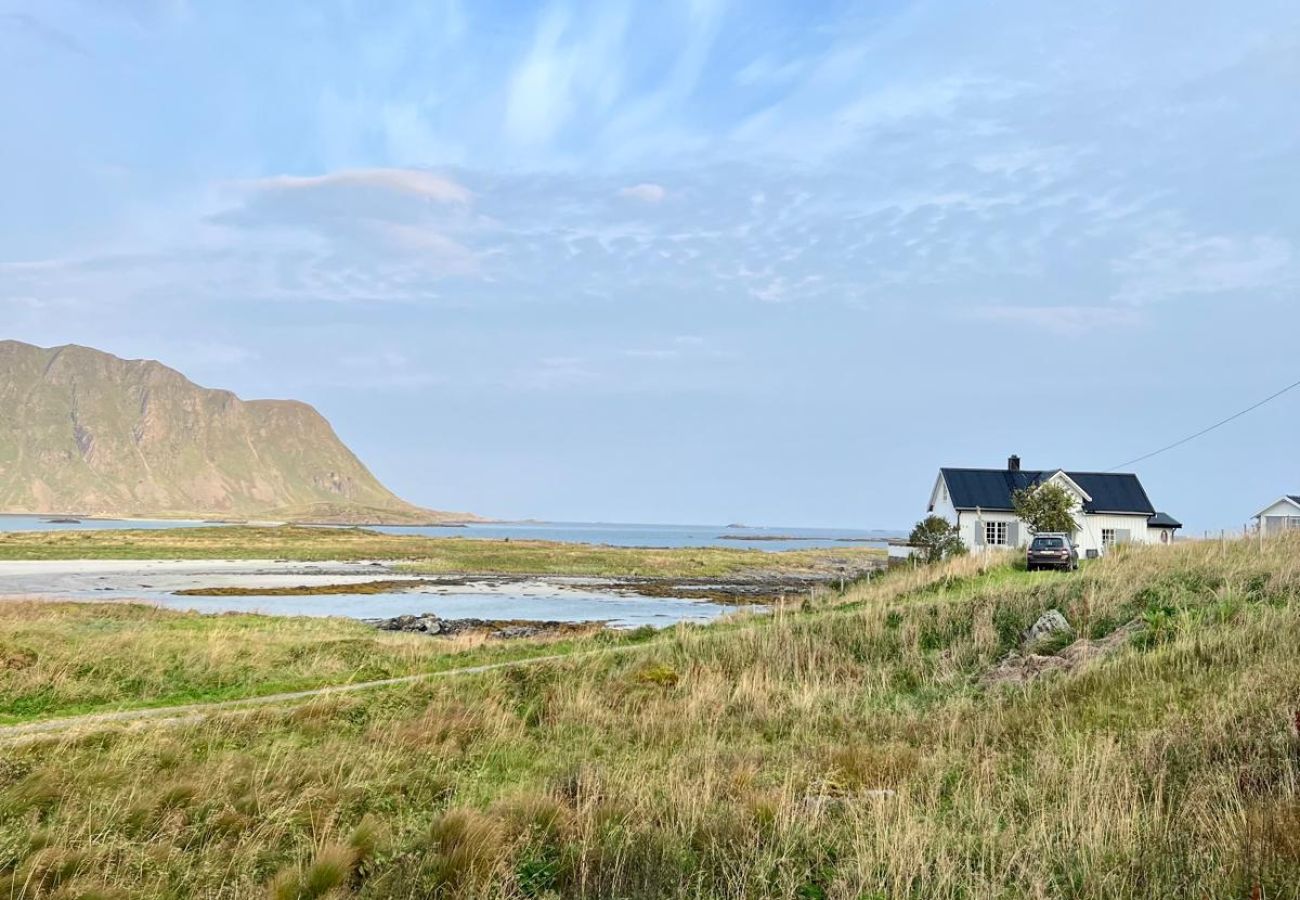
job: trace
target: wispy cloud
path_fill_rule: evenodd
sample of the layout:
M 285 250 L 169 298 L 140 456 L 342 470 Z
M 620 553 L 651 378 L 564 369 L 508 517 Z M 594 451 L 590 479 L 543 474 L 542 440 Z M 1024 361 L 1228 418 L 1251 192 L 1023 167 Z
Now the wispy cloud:
M 1183 231 L 1148 236 L 1139 247 L 1114 262 L 1113 268 L 1122 281 L 1115 300 L 1123 303 L 1146 304 L 1186 295 L 1239 294 L 1288 285 L 1300 285 L 1300 263 L 1289 241 L 1278 237 L 1262 235 L 1246 236 L 1219 235 L 1205 236 Z
M 272 192 L 303 192 L 343 188 L 375 189 L 409 195 L 441 203 L 468 203 L 473 196 L 467 189 L 451 179 L 435 173 L 417 169 L 372 168 L 337 171 L 325 174 L 309 176 L 280 175 L 257 179 L 246 184 L 257 190 Z
M 643 182 L 632 186 L 621 188 L 618 193 L 623 197 L 640 201 L 651 204 L 657 204 L 663 201 L 667 194 L 666 189 L 661 185 L 647 182 Z
M 568 5 L 554 3 L 545 10 L 537 27 L 530 50 L 515 69 L 511 78 L 505 116 L 505 132 L 517 143 L 528 146 L 544 144 L 561 132 L 581 109 L 597 114 L 609 108 L 621 94 L 623 51 L 631 14 L 629 3 L 620 1 L 602 4 L 592 19 L 578 23 Z
M 18 12 L 0 13 L 0 30 L 9 29 L 28 37 L 46 47 L 79 57 L 90 59 L 91 54 L 82 43 L 65 30 L 50 25 L 42 19 L 27 13 Z

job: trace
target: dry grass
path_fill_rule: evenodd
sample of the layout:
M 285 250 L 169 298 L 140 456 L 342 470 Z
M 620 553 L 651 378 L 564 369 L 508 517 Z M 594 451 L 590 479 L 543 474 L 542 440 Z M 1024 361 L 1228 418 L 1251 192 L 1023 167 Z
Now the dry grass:
M 137 604 L 0 600 L 0 724 L 110 709 L 228 699 L 304 689 L 323 685 L 375 680 L 561 651 L 578 639 L 558 634 L 548 640 L 503 644 L 475 634 L 435 640 L 422 635 L 382 632 L 350 619 L 291 618 L 243 614 L 206 615 Z M 628 640 L 628 636 L 608 636 L 605 641 Z
M 13 897 L 67 896 L 72 889 L 145 897 L 205 896 L 815 898 L 929 897 L 1295 897 L 1300 893 L 1300 737 L 1300 541 L 1185 544 L 1118 554 L 1072 575 L 1020 573 L 991 561 L 961 560 L 945 568 L 892 575 L 818 610 L 722 627 L 684 627 L 635 654 L 560 663 L 329 701 L 304 712 L 270 711 L 162 732 L 112 733 L 22 747 L 0 757 L 0 869 Z M 1048 677 L 1025 688 L 984 691 L 978 677 L 1016 643 L 1018 632 L 1049 607 L 1062 609 L 1084 636 L 1100 637 L 1136 617 L 1148 625 L 1140 641 L 1074 675 Z

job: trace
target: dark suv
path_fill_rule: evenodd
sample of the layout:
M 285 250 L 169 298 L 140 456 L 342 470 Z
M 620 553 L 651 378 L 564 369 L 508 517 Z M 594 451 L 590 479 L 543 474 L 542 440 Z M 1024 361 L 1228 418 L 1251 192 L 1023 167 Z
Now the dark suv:
M 1078 553 L 1069 535 L 1058 533 L 1042 533 L 1034 537 L 1027 550 L 1027 570 L 1032 571 L 1045 568 L 1054 568 L 1069 571 L 1078 569 Z

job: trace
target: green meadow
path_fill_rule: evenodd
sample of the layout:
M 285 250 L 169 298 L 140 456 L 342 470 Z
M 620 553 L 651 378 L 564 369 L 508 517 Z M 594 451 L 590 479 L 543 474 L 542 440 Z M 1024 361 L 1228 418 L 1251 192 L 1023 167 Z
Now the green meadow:
M 996 556 L 895 572 L 774 614 L 632 636 L 618 653 L 588 653 L 602 638 L 574 639 L 543 650 L 574 654 L 559 660 L 174 722 L 93 726 L 0 742 L 0 897 L 658 898 L 1297 897 L 1300 886 L 1300 541 L 1278 539 L 1126 549 L 1072 574 L 1026 573 Z M 525 653 L 528 646 L 451 648 L 426 639 L 375 635 L 343 621 L 268 620 L 35 604 L 0 621 L 0 686 L 11 722 L 79 704 L 87 708 L 258 691 L 269 686 L 437 668 L 454 653 Z M 1080 640 L 1108 642 L 1114 651 L 1016 684 L 992 685 L 986 676 L 1020 647 L 1021 632 L 1052 608 L 1064 613 Z M 67 692 L 51 707 L 13 705 L 45 681 Z M 1044 658 L 1071 654 L 1070 637 L 1039 649 Z

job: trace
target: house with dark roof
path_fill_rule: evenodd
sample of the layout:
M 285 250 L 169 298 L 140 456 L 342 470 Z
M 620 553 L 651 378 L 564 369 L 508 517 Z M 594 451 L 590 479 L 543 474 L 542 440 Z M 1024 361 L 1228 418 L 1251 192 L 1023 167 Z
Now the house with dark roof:
M 1182 524 L 1167 514 L 1156 510 L 1136 474 L 1124 473 L 1022 469 L 1019 457 L 1012 455 L 1004 469 L 941 468 L 930 498 L 929 513 L 941 516 L 957 526 L 963 542 L 973 550 L 1022 547 L 1033 538 L 1030 529 L 1014 512 L 1013 496 L 1017 491 L 1048 483 L 1060 484 L 1075 497 L 1076 543 L 1082 555 L 1100 555 L 1113 545 L 1127 543 L 1171 543 Z
M 1285 495 L 1268 507 L 1262 510 L 1254 517 L 1261 532 L 1266 536 L 1278 534 L 1293 529 L 1300 529 L 1300 495 Z

